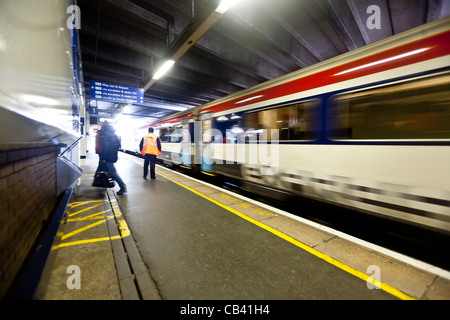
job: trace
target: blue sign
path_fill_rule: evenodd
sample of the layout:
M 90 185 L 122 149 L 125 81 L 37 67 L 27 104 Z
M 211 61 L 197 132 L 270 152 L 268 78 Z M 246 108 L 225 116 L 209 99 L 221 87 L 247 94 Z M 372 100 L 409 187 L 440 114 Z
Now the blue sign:
M 90 81 L 90 98 L 96 100 L 100 100 L 111 101 L 121 103 L 144 103 L 144 96 L 143 89 L 112 84 L 102 83 L 103 82 Z
M 98 115 L 98 108 L 96 107 L 89 107 L 89 114 L 92 115 Z

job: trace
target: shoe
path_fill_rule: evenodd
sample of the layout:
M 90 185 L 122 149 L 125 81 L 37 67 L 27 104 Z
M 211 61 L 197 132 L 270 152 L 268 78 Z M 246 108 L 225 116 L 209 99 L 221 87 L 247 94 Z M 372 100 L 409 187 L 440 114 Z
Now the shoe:
M 157 178 L 155 177 L 151 177 L 152 180 Z
M 146 180 L 147 178 L 147 176 L 142 176 L 144 177 L 142 178 Z
M 117 195 L 122 195 L 128 191 L 125 189 L 120 189 L 117 193 Z

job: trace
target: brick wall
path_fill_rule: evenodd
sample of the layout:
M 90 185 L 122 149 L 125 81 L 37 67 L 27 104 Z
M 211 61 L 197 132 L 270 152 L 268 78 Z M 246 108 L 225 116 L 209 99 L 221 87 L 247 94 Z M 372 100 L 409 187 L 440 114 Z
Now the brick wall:
M 44 226 L 44 222 L 51 217 L 55 210 L 58 202 L 56 195 L 56 158 L 59 152 L 59 147 L 42 147 L 37 148 L 7 151 L 0 151 L 0 299 L 5 296 L 35 245 L 39 235 Z

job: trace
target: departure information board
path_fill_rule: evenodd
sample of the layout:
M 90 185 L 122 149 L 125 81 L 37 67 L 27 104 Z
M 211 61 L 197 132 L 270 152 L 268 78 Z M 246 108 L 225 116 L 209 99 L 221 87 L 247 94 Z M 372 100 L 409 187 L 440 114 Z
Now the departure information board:
M 121 103 L 144 103 L 144 98 L 143 89 L 133 87 L 129 87 L 120 85 L 103 83 L 102 82 L 90 81 L 90 98 L 94 100 L 100 100 L 116 102 Z

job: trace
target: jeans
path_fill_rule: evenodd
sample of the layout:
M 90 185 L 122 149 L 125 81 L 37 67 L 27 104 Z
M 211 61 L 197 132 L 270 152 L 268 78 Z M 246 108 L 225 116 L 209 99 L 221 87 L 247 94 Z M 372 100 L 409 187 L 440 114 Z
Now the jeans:
M 116 170 L 113 162 L 106 162 L 107 167 L 109 172 L 114 180 L 117 182 L 121 190 L 126 190 L 127 188 L 127 186 L 126 185 L 118 174 Z

